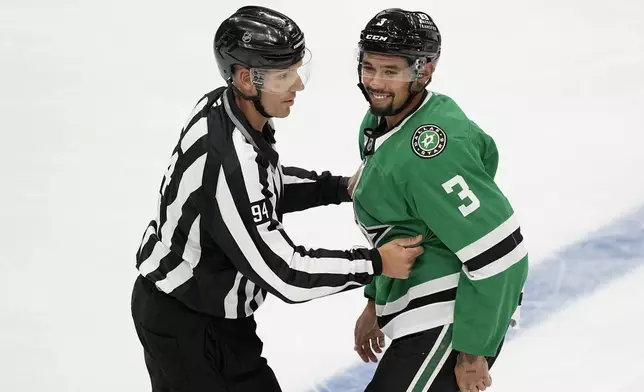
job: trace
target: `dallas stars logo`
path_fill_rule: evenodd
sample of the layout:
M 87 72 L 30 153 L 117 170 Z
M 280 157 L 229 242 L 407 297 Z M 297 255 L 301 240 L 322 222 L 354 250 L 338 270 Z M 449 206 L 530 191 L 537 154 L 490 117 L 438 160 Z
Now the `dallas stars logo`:
M 423 125 L 417 128 L 412 137 L 411 146 L 416 155 L 422 158 L 432 158 L 440 154 L 444 149 L 446 145 L 447 139 L 445 132 L 439 127 L 435 125 Z

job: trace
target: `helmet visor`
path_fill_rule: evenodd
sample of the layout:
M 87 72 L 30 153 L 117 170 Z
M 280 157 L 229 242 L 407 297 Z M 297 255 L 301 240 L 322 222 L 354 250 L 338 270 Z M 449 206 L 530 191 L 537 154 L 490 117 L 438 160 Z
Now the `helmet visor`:
M 270 93 L 282 93 L 292 91 L 297 91 L 302 90 L 310 78 L 311 68 L 311 63 L 312 55 L 309 49 L 306 48 L 303 59 L 287 68 L 251 68 L 250 71 L 252 81 L 259 90 Z
M 410 63 L 409 58 L 389 53 L 370 51 L 360 51 L 357 57 L 360 73 L 360 80 L 364 82 L 365 79 L 372 80 L 411 82 L 423 76 L 423 72 L 427 61 L 423 58 L 419 58 Z

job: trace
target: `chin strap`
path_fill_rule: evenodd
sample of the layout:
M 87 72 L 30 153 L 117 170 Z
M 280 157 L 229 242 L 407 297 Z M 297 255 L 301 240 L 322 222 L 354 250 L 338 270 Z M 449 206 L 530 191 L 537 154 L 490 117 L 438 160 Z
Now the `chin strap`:
M 270 118 L 274 117 L 270 115 L 265 111 L 265 109 L 261 103 L 261 91 L 260 86 L 256 84 L 257 91 L 257 95 L 253 97 L 247 95 L 242 92 L 233 84 L 230 78 L 227 83 L 239 96 L 246 100 L 252 101 L 255 108 L 260 114 L 266 118 Z

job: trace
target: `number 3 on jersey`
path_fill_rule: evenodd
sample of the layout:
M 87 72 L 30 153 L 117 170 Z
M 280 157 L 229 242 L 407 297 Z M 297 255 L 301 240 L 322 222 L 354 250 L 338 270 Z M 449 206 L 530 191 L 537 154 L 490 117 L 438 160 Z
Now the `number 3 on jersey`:
M 461 190 L 458 194 L 461 200 L 470 201 L 466 204 L 463 204 L 458 207 L 459 210 L 462 214 L 465 217 L 476 210 L 480 205 L 480 201 L 470 189 L 465 181 L 462 176 L 458 175 L 442 184 L 445 191 L 449 194 L 454 193 L 454 188 L 457 184 L 461 189 Z

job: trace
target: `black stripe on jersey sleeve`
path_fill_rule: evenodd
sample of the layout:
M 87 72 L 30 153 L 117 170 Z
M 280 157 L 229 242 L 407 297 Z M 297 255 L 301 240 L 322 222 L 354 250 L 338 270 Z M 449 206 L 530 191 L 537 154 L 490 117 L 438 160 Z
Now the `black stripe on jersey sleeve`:
M 508 254 L 512 251 L 523 241 L 523 237 L 520 231 L 520 227 L 518 229 L 501 241 L 486 251 L 465 262 L 465 264 L 469 271 L 476 271 L 492 263 Z
M 429 305 L 442 302 L 452 301 L 456 299 L 457 288 L 451 289 L 435 293 L 422 297 L 416 298 L 410 301 L 408 305 L 401 311 L 384 316 L 378 317 L 378 324 L 380 328 L 384 328 L 388 323 L 396 317 L 406 312 Z

